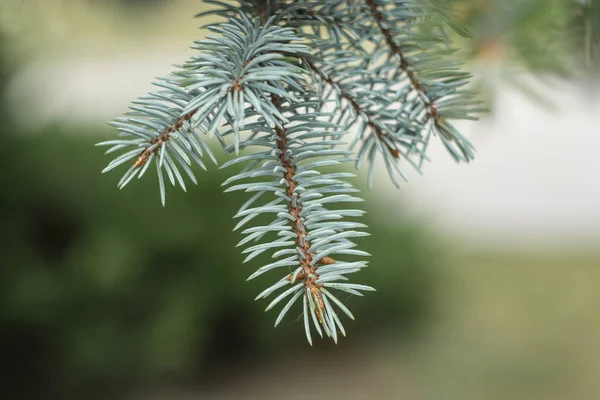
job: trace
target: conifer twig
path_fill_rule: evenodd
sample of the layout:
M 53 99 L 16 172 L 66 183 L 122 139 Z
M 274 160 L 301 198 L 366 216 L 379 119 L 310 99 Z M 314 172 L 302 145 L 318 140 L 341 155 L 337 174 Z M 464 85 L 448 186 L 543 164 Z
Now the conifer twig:
M 173 73 L 154 82 L 158 89 L 132 102 L 131 111 L 111 123 L 118 131 L 118 137 L 98 144 L 110 147 L 106 153 L 120 152 L 102 172 L 107 172 L 129 162 L 129 167 L 118 183 L 119 189 L 144 176 L 150 165 L 156 165 L 161 201 L 165 205 L 167 182 L 186 190 L 184 175 L 197 184 L 192 167 L 206 168 L 202 160 L 205 154 L 217 162 L 205 140 L 214 135 L 229 159 L 220 166 L 244 165 L 223 182 L 224 192 L 242 191 L 250 196 L 234 216 L 243 237 L 237 246 L 243 246 L 244 264 L 264 254 L 271 257 L 249 276 L 248 280 L 280 270 L 278 279 L 256 296 L 256 300 L 274 296 L 265 310 L 282 305 L 275 322 L 276 327 L 294 306 L 301 305 L 306 339 L 312 344 L 312 331 L 335 340 L 346 332 L 339 315 L 355 318 L 337 294 L 361 296 L 374 288 L 349 281 L 352 276 L 367 266 L 367 253 L 357 248 L 356 239 L 366 236 L 365 225 L 355 220 L 365 213 L 352 205 L 364 201 L 355 194 L 359 191 L 348 180 L 355 175 L 342 169 L 330 169 L 354 159 L 357 168 L 368 163 L 368 186 L 373 182 L 375 160 L 381 155 L 394 185 L 399 186 L 397 175 L 407 180 L 400 164 L 401 158 L 419 169 L 412 159 L 417 154 L 423 162 L 430 138 L 440 131 L 439 137 L 455 159 L 470 158 L 470 144 L 445 120 L 453 118 L 470 118 L 471 93 L 461 89 L 470 78 L 452 62 L 445 66 L 436 59 L 450 52 L 437 46 L 429 50 L 417 42 L 424 37 L 409 30 L 427 14 L 415 0 L 333 0 L 325 2 L 314 0 L 204 0 L 214 7 L 199 14 L 222 17 L 227 21 L 207 24 L 208 36 L 193 43 L 194 55 Z M 324 106 L 328 95 L 335 92 L 336 107 L 329 111 Z M 358 132 L 347 146 L 348 127 L 354 126 Z M 414 54 L 415 49 L 429 53 L 422 56 Z M 407 31 L 397 29 L 406 23 Z M 311 76 L 317 87 L 310 86 Z
M 370 10 L 378 28 L 384 37 L 387 44 L 393 54 L 397 56 L 400 64 L 399 66 L 406 74 L 411 85 L 417 94 L 417 96 L 427 110 L 427 119 L 432 119 L 438 131 L 445 136 L 446 140 L 452 142 L 456 139 L 441 125 L 445 123 L 445 119 L 437 109 L 433 101 L 430 100 L 425 86 L 418 78 L 414 71 L 410 69 L 410 64 L 405 55 L 402 49 L 396 42 L 391 32 L 386 26 L 390 26 L 390 22 L 386 20 L 377 3 L 376 0 L 365 0 L 366 3 Z M 467 162 L 471 157 L 466 151 L 462 144 L 458 142 L 461 152 Z

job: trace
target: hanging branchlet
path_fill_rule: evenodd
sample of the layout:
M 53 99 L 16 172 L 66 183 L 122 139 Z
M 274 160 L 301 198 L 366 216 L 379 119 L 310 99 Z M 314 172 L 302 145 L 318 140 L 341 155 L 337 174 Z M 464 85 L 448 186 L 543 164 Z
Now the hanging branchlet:
M 323 173 L 319 171 L 321 166 L 339 165 L 347 160 L 348 151 L 338 147 L 344 143 L 338 139 L 345 133 L 333 130 L 334 125 L 321 119 L 324 115 L 307 110 L 315 107 L 318 102 L 288 104 L 275 96 L 274 103 L 290 121 L 280 127 L 271 128 L 259 123 L 251 124 L 253 134 L 244 147 L 263 147 L 266 151 L 257 151 L 227 162 L 224 167 L 241 163 L 249 163 L 250 167 L 226 181 L 227 191 L 243 191 L 255 194 L 242 207 L 236 215 L 240 220 L 235 230 L 245 227 L 261 214 L 274 215 L 270 223 L 247 228 L 242 233 L 246 236 L 238 245 L 252 244 L 242 252 L 248 254 L 245 263 L 266 252 L 271 252 L 275 261 L 259 268 L 249 279 L 253 279 L 273 270 L 285 269 L 283 276 L 272 285 L 258 295 L 257 299 L 265 298 L 283 289 L 267 306 L 267 311 L 287 299 L 274 325 L 279 324 L 296 302 L 301 302 L 304 312 L 305 331 L 308 341 L 312 343 L 310 320 L 319 335 L 325 334 L 337 341 L 337 332 L 346 333 L 333 305 L 353 319 L 352 314 L 334 294 L 336 290 L 359 295 L 361 290 L 374 290 L 367 286 L 347 282 L 347 275 L 358 271 L 366 266 L 365 261 L 340 261 L 337 256 L 367 256 L 368 254 L 356 248 L 353 239 L 365 236 L 362 223 L 338 219 L 358 217 L 364 213 L 357 209 L 333 209 L 336 203 L 355 203 L 363 201 L 354 195 L 358 191 L 344 180 L 354 175 L 346 172 Z M 260 199 L 271 194 L 264 204 L 259 205 Z M 258 177 L 268 177 L 264 181 Z
M 430 38 L 423 38 L 421 43 L 418 38 L 419 21 L 424 21 L 428 14 L 442 11 L 429 4 L 416 0 L 393 2 L 382 0 L 364 0 L 382 37 L 379 44 L 387 47 L 392 56 L 398 63 L 416 94 L 415 99 L 423 104 L 424 114 L 423 125 L 439 135 L 445 147 L 457 161 L 469 162 L 473 157 L 472 145 L 449 123 L 447 119 L 476 119 L 472 113 L 480 110 L 480 102 L 473 98 L 473 94 L 462 88 L 468 84 L 471 75 L 460 70 L 460 65 L 450 57 L 455 50 L 452 49 L 442 26 L 433 27 L 433 31 L 439 33 L 433 42 Z M 413 18 L 407 18 L 407 15 L 417 15 Z M 426 48 L 427 54 L 422 55 Z
M 454 51 L 441 23 L 443 20 L 464 36 L 467 32 L 454 24 L 444 5 L 415 0 L 400 1 L 380 0 L 340 0 L 329 2 L 301 2 L 288 6 L 285 12 L 294 15 L 301 11 L 295 18 L 284 19 L 285 25 L 297 28 L 298 34 L 313 42 L 313 68 L 323 80 L 322 85 L 332 87 L 331 91 L 324 90 L 326 96 L 337 98 L 336 110 L 339 123 L 345 123 L 349 130 L 358 129 L 358 136 L 353 145 L 360 143 L 358 168 L 366 160 L 369 164 L 369 186 L 372 182 L 373 166 L 378 153 L 382 156 L 393 183 L 399 186 L 396 175 L 407 180 L 399 161 L 404 160 L 420 171 L 431 138 L 437 135 L 456 161 L 470 161 L 473 157 L 472 145 L 449 123 L 450 119 L 474 119 L 474 112 L 481 111 L 480 103 L 469 90 L 463 88 L 469 83 L 470 75 L 460 70 L 460 66 L 452 56 Z M 435 37 L 424 35 L 421 28 L 424 24 Z M 364 134 L 363 128 L 367 128 L 372 134 Z M 443 18 L 430 18 L 435 13 Z M 298 8 L 302 3 L 306 8 Z
M 278 325 L 294 306 L 301 309 L 306 337 L 312 345 L 314 331 L 338 341 L 338 334 L 346 335 L 340 314 L 354 317 L 336 293 L 359 295 L 374 288 L 349 281 L 351 276 L 368 265 L 363 258 L 369 255 L 358 248 L 356 241 L 367 235 L 366 226 L 357 220 L 364 212 L 353 206 L 363 201 L 349 181 L 355 176 L 339 167 L 352 160 L 357 168 L 368 165 L 368 185 L 372 183 L 376 161 L 380 156 L 394 184 L 399 187 L 399 178 L 406 180 L 403 164 L 408 163 L 419 171 L 433 136 L 438 136 L 456 161 L 469 161 L 473 155 L 470 143 L 447 121 L 459 118 L 471 119 L 479 103 L 466 87 L 470 78 L 451 57 L 453 51 L 439 18 L 429 19 L 431 14 L 443 12 L 427 2 L 416 0 L 231 0 L 204 0 L 211 8 L 198 16 L 216 15 L 223 21 L 207 25 L 210 35 L 193 43 L 194 55 L 167 77 L 154 82 L 158 89 L 133 102 L 130 112 L 111 123 L 119 131 L 119 138 L 98 144 L 109 147 L 107 153 L 119 153 L 102 172 L 129 165 L 118 184 L 119 188 L 144 175 L 151 165 L 156 166 L 162 204 L 166 201 L 165 179 L 185 189 L 184 174 L 195 184 L 194 163 L 205 169 L 203 159 L 206 155 L 217 163 L 206 141 L 214 136 L 226 155 L 234 157 L 221 166 L 244 165 L 244 169 L 224 181 L 225 192 L 242 191 L 250 196 L 235 216 L 243 237 L 239 243 L 248 262 L 261 255 L 271 255 L 272 261 L 259 267 L 248 279 L 277 274 L 275 281 L 257 296 L 257 300 L 274 296 L 266 310 L 282 305 L 274 325 Z
M 224 146 L 225 144 L 217 129 L 223 120 L 232 121 L 235 134 L 235 150 L 239 152 L 240 134 L 245 118 L 245 104 L 252 105 L 270 125 L 274 126 L 285 119 L 270 101 L 270 95 L 274 94 L 290 100 L 296 100 L 293 94 L 283 86 L 302 91 L 301 81 L 304 75 L 299 65 L 291 63 L 293 59 L 308 55 L 308 48 L 299 42 L 292 29 L 267 24 L 262 27 L 242 16 L 237 20 L 232 19 L 229 24 L 213 26 L 209 29 L 219 35 L 196 41 L 193 48 L 200 53 L 189 60 L 168 78 L 155 82 L 163 90 L 152 93 L 135 101 L 130 114 L 139 118 L 120 118 L 110 124 L 117 128 L 121 135 L 132 139 L 102 142 L 98 145 L 112 145 L 110 153 L 133 146 L 142 150 L 132 150 L 115 158 L 103 172 L 107 172 L 133 159 L 131 167 L 119 182 L 119 188 L 125 187 L 135 176 L 142 177 L 148 163 L 155 158 L 158 173 L 161 198 L 164 205 L 166 196 L 163 172 L 174 186 L 177 182 L 185 190 L 185 184 L 179 169 L 183 169 L 195 184 L 196 180 L 190 168 L 192 159 L 206 170 L 201 158 L 205 152 L 216 162 L 205 142 L 206 135 L 214 134 Z
M 118 188 L 123 188 L 136 177 L 142 178 L 154 160 L 158 175 L 161 199 L 164 206 L 166 199 L 165 174 L 173 185 L 179 184 L 184 191 L 187 190 L 181 169 L 193 183 L 198 183 L 191 168 L 193 161 L 205 170 L 206 167 L 202 159 L 207 154 L 216 164 L 216 160 L 205 142 L 202 134 L 189 123 L 195 112 L 184 112 L 185 107 L 194 97 L 180 88 L 178 79 L 173 76 L 158 80 L 154 84 L 161 89 L 134 101 L 130 111 L 126 117 L 116 119 L 111 125 L 118 128 L 120 139 L 107 141 L 97 144 L 101 146 L 110 146 L 106 154 L 127 150 L 110 162 L 103 172 L 107 172 L 123 164 L 129 163 L 130 167 L 122 177 L 118 184 Z
M 318 57 L 306 61 L 309 68 L 324 85 L 324 96 L 335 99 L 332 112 L 336 115 L 332 121 L 348 130 L 352 129 L 356 134 L 351 144 L 351 149 L 358 148 L 356 165 L 359 169 L 363 164 L 368 163 L 368 186 L 372 185 L 376 156 L 381 154 L 392 181 L 396 186 L 400 185 L 397 177 L 407 180 L 400 161 L 403 160 L 418 169 L 417 161 L 424 157 L 423 148 L 427 138 L 423 136 L 420 121 L 416 118 L 419 112 L 418 105 L 410 99 L 410 90 L 401 83 L 395 83 L 395 77 L 384 67 L 379 68 L 370 64 L 371 54 L 357 54 L 347 49 L 327 48 L 318 52 Z

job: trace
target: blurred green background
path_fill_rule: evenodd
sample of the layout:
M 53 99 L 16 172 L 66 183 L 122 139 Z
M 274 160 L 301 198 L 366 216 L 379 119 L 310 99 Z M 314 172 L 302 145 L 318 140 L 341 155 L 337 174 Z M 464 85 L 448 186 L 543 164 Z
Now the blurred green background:
M 132 81 L 140 70 L 144 82 L 176 61 L 168 50 L 185 57 L 185 46 L 199 35 L 190 16 L 205 6 L 199 1 L 126 1 L 6 0 L 0 7 L 0 169 L 0 388 L 0 399 L 133 399 L 137 400 L 232 399 L 597 399 L 600 395 L 600 319 L 596 311 L 600 305 L 600 248 L 596 229 L 583 240 L 571 229 L 558 236 L 563 245 L 535 236 L 539 244 L 514 245 L 500 237 L 475 246 L 461 232 L 468 222 L 455 220 L 456 230 L 439 229 L 436 213 L 412 211 L 422 199 L 416 176 L 400 191 L 388 192 L 383 177 L 374 191 L 365 193 L 371 237 L 361 241 L 363 249 L 374 255 L 360 279 L 379 290 L 363 298 L 346 299 L 358 320 L 347 324 L 349 336 L 336 346 L 321 340 L 312 349 L 304 341 L 300 322 L 291 317 L 276 329 L 272 327 L 276 314 L 262 312 L 266 304 L 251 301 L 271 278 L 245 282 L 261 260 L 242 265 L 231 217 L 245 197 L 222 193 L 220 185 L 227 177 L 213 165 L 186 194 L 170 189 L 166 208 L 161 208 L 155 179 L 144 179 L 118 192 L 115 175 L 99 173 L 108 160 L 93 144 L 114 134 L 102 121 L 125 109 L 127 100 L 147 88 Z M 594 61 L 584 61 L 595 45 L 586 42 L 586 23 L 599 20 L 562 0 L 483 1 L 455 0 L 455 11 L 474 32 L 473 42 L 460 42 L 465 58 L 492 105 L 503 103 L 500 87 L 515 85 L 539 101 L 554 100 L 525 86 L 521 77 L 543 79 L 559 76 L 579 87 L 594 83 Z M 100 87 L 114 88 L 114 98 L 100 96 Z M 433 203 L 444 213 L 446 199 L 434 197 Z M 86 98 L 76 104 L 64 100 L 70 96 Z M 486 172 L 476 163 L 461 168 Z M 587 176 L 598 177 L 593 165 Z

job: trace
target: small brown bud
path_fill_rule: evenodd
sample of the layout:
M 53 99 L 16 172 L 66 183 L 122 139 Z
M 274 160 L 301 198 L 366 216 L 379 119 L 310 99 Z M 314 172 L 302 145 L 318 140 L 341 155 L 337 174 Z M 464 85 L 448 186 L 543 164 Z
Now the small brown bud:
M 150 154 L 147 149 L 146 149 L 142 151 L 142 152 L 138 157 L 135 162 L 134 165 L 135 168 L 138 168 L 144 165 L 147 161 L 150 155 Z
M 324 256 L 320 261 L 321 264 L 324 265 L 328 265 L 338 263 L 335 260 L 327 256 Z

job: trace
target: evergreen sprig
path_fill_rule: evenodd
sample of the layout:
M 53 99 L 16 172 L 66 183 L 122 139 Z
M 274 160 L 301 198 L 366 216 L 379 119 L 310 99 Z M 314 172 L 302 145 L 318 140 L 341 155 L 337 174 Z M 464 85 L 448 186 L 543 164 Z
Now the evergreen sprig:
M 112 123 L 119 131 L 120 139 L 99 143 L 110 147 L 107 153 L 121 151 L 104 172 L 129 162 L 130 166 L 119 182 L 119 188 L 144 175 L 152 162 L 156 166 L 162 202 L 165 203 L 165 179 L 186 189 L 181 169 L 194 184 L 193 162 L 204 168 L 203 158 L 206 154 L 217 163 L 205 140 L 214 135 L 226 153 L 235 156 L 221 167 L 246 165 L 224 183 L 225 191 L 244 191 L 252 195 L 235 216 L 239 221 L 234 229 L 242 229 L 245 263 L 266 252 L 274 261 L 259 268 L 249 279 L 277 270 L 285 270 L 278 280 L 258 295 L 257 299 L 274 296 L 266 310 L 283 303 L 276 326 L 297 302 L 301 305 L 307 339 L 312 344 L 312 330 L 338 340 L 338 332 L 346 335 L 339 312 L 353 318 L 346 306 L 335 296 L 335 291 L 358 295 L 373 288 L 350 282 L 348 275 L 358 272 L 368 264 L 360 259 L 369 255 L 356 248 L 355 239 L 366 236 L 364 224 L 354 220 L 364 212 L 351 206 L 362 201 L 349 181 L 354 174 L 326 169 L 353 160 L 357 167 L 368 163 L 370 185 L 377 156 L 381 155 L 395 185 L 399 186 L 398 176 L 406 178 L 399 161 L 406 160 L 418 170 L 422 164 L 431 138 L 437 135 L 456 161 L 469 161 L 473 158 L 472 146 L 448 121 L 459 118 L 471 119 L 479 104 L 466 88 L 470 77 L 452 57 L 453 51 L 445 26 L 466 33 L 452 24 L 445 8 L 414 0 L 334 0 L 330 1 L 252 0 L 225 1 L 205 0 L 213 8 L 198 15 L 220 16 L 224 22 L 207 25 L 212 33 L 192 46 L 198 52 L 169 76 L 154 82 L 160 89 L 133 102 L 130 113 Z
M 234 216 L 241 219 L 234 229 L 245 227 L 257 216 L 265 214 L 275 217 L 270 223 L 245 229 L 242 233 L 246 236 L 237 246 L 253 244 L 242 252 L 247 253 L 246 262 L 265 252 L 271 252 L 275 261 L 259 268 L 249 279 L 255 278 L 272 270 L 282 268 L 288 271 L 282 278 L 258 295 L 257 299 L 268 297 L 279 289 L 285 289 L 267 307 L 267 311 L 290 296 L 287 304 L 283 307 L 275 323 L 276 326 L 297 300 L 302 299 L 307 340 L 312 343 L 309 322 L 309 315 L 317 332 L 322 336 L 322 329 L 337 342 L 337 328 L 345 335 L 345 329 L 331 304 L 336 305 L 352 319 L 352 314 L 332 292 L 336 290 L 357 294 L 362 290 L 374 290 L 367 286 L 348 283 L 346 275 L 357 272 L 367 264 L 363 261 L 339 261 L 338 256 L 368 256 L 365 252 L 355 249 L 353 238 L 366 236 L 364 224 L 340 219 L 359 217 L 363 214 L 362 210 L 334 207 L 338 203 L 357 203 L 363 200 L 355 196 L 357 190 L 344 180 L 354 175 L 346 172 L 323 173 L 319 170 L 325 166 L 337 165 L 348 160 L 348 150 L 338 147 L 345 143 L 339 139 L 346 132 L 334 131 L 334 124 L 319 119 L 322 115 L 309 109 L 318 102 L 287 103 L 276 97 L 276 104 L 288 122 L 272 128 L 261 122 L 248 125 L 254 135 L 244 143 L 244 147 L 257 147 L 264 149 L 230 160 L 223 167 L 243 162 L 251 165 L 243 172 L 228 179 L 223 185 L 229 185 L 226 191 L 243 191 L 256 193 Z M 258 203 L 264 195 L 272 193 L 274 198 Z

